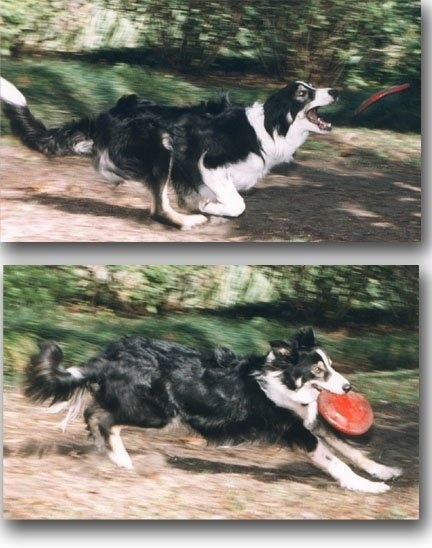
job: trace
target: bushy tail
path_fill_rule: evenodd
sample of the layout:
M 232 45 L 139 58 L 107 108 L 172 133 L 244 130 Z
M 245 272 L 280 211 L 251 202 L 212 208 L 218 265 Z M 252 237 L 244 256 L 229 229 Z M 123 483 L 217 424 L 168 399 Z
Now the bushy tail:
M 70 400 L 77 391 L 83 391 L 88 381 L 83 369 L 77 367 L 73 367 L 66 369 L 63 365 L 63 353 L 61 349 L 55 342 L 49 341 L 44 341 L 39 344 L 40 352 L 32 357 L 26 369 L 25 390 L 25 395 L 34 402 L 44 402 L 51 399 L 50 405 Z
M 49 156 L 82 155 L 91 156 L 93 152 L 94 120 L 90 118 L 84 118 L 80 120 L 68 122 L 58 127 L 47 129 L 44 124 L 33 116 L 28 107 L 24 96 L 12 83 L 0 77 L 0 97 L 5 116 L 9 119 L 12 131 L 28 147 Z

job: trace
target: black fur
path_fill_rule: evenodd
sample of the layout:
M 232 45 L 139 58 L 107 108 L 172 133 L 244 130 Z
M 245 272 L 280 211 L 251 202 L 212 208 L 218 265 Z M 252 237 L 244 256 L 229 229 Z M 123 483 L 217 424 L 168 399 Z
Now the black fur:
M 58 156 L 74 154 L 93 157 L 95 167 L 104 177 L 116 184 L 126 179 L 144 182 L 153 194 L 152 213 L 156 218 L 182 228 L 192 228 L 208 220 L 202 215 L 185 215 L 174 211 L 169 204 L 166 194 L 166 186 L 171 183 L 181 198 L 191 194 L 204 199 L 198 205 L 200 212 L 218 215 L 239 216 L 244 209 L 244 204 L 237 192 L 251 187 L 275 164 L 290 160 L 295 149 L 288 148 L 287 157 L 280 157 L 280 146 L 264 150 L 259 134 L 262 122 L 249 120 L 245 106 L 230 104 L 225 94 L 215 101 L 208 101 L 192 106 L 177 106 L 158 104 L 132 95 L 121 98 L 113 108 L 94 117 L 87 117 L 49 129 L 33 116 L 28 107 L 18 103 L 15 94 L 6 86 L 6 90 L 1 94 L 5 115 L 9 118 L 13 132 L 29 147 L 50 156 Z M 270 138 L 287 138 L 288 129 L 300 111 L 315 99 L 317 91 L 308 84 L 296 82 L 275 93 L 262 106 L 264 128 Z M 241 175 L 238 181 L 229 174 L 214 187 L 214 182 L 209 184 L 199 167 L 200 159 L 207 170 L 214 170 L 221 167 L 239 166 L 250 157 L 262 159 L 250 174 L 246 168 L 246 182 Z M 322 93 L 325 98 L 322 104 L 329 104 L 338 97 L 335 89 L 323 89 Z M 324 128 L 313 122 L 307 131 L 330 131 L 330 123 Z M 220 206 L 208 206 L 208 191 L 212 201 Z
M 99 355 L 80 367 L 81 379 L 68 375 L 61 362 L 62 352 L 54 342 L 43 342 L 40 353 L 32 358 L 28 368 L 25 393 L 33 402 L 51 399 L 51 403 L 69 399 L 75 390 L 84 387 L 91 391 L 95 402 L 84 412 L 87 423 L 91 423 L 95 413 L 103 417 L 103 430 L 108 433 L 110 427 L 116 425 L 131 425 L 147 428 L 161 428 L 177 416 L 212 443 L 239 443 L 247 441 L 260 441 L 285 445 L 295 445 L 307 451 L 313 450 L 317 444 L 315 438 L 303 425 L 302 420 L 291 411 L 277 406 L 265 395 L 256 378 L 265 368 L 265 356 L 239 357 L 227 348 L 218 348 L 211 352 L 203 352 L 175 343 L 138 337 L 127 337 L 111 344 Z M 291 356 L 281 356 L 273 367 L 289 370 L 293 365 Z
M 149 428 L 161 428 L 177 418 L 200 434 L 211 443 L 236 444 L 244 442 L 265 442 L 283 447 L 294 446 L 303 451 L 315 465 L 327 472 L 344 487 L 352 490 L 379 493 L 385 492 L 390 487 L 382 482 L 374 482 L 358 476 L 329 450 L 327 443 L 371 475 L 384 480 L 399 477 L 401 469 L 387 467 L 375 462 L 333 435 L 317 416 L 318 393 L 325 388 L 337 394 L 345 394 L 352 388 L 346 379 L 332 368 L 330 358 L 318 344 L 310 327 L 299 331 L 290 341 L 274 341 L 267 356 L 238 357 L 231 350 L 224 348 L 203 352 L 175 343 L 138 337 L 127 337 L 111 344 L 100 354 L 79 367 L 65 368 L 62 364 L 62 351 L 55 342 L 44 342 L 27 367 L 25 394 L 34 401 L 64 402 L 69 415 L 75 415 L 85 401 L 84 419 L 97 447 L 102 451 L 107 451 L 112 461 L 121 467 L 134 468 L 120 437 L 120 425 L 128 425 Z

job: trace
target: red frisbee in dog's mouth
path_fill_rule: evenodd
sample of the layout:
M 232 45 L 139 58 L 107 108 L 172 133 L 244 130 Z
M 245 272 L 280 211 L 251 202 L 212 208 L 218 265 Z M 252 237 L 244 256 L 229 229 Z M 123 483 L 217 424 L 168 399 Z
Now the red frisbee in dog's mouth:
M 367 432 L 372 426 L 374 419 L 372 408 L 369 402 L 362 394 L 351 391 L 342 395 L 335 394 L 325 390 L 321 390 L 318 399 L 318 410 L 322 417 L 333 427 L 343 433 L 349 435 L 361 435 Z

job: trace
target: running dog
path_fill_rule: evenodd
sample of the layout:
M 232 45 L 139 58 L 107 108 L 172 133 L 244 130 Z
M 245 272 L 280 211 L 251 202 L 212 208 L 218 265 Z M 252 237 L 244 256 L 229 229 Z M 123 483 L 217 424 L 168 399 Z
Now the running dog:
M 347 393 L 351 388 L 349 381 L 333 369 L 331 360 L 327 353 L 317 342 L 312 327 L 297 332 L 290 341 L 273 341 L 266 356 L 239 357 L 225 347 L 203 352 L 175 343 L 138 337 L 127 337 L 111 344 L 100 354 L 79 366 L 64 367 L 62 351 L 56 343 L 47 341 L 41 344 L 39 353 L 32 358 L 27 368 L 25 394 L 35 402 L 49 401 L 68 413 L 66 420 L 84 410 L 84 418 L 98 449 L 108 453 L 109 458 L 120 467 L 131 469 L 133 465 L 120 437 L 121 426 L 127 425 L 145 428 L 161 428 L 178 418 L 211 443 L 233 445 L 246 442 L 258 442 L 299 449 L 318 467 L 335 479 L 345 489 L 381 494 L 390 488 L 384 481 L 400 476 L 401 470 L 376 463 L 332 433 L 321 423 L 317 411 L 317 399 L 321 390 L 325 389 L 337 394 Z M 330 450 L 330 446 L 367 473 L 382 481 L 371 481 L 358 475 Z
M 182 229 L 190 229 L 208 221 L 207 215 L 237 217 L 245 211 L 245 202 L 240 192 L 250 189 L 276 165 L 289 161 L 311 132 L 325 134 L 331 132 L 331 125 L 318 116 L 318 109 L 337 100 L 339 92 L 332 88 L 316 88 L 305 82 L 297 81 L 274 93 L 263 103 L 257 102 L 250 106 L 231 104 L 225 94 L 218 100 L 187 107 L 158 104 L 131 95 L 122 97 L 113 108 L 92 118 L 87 117 L 49 129 L 30 112 L 25 97 L 13 84 L 2 78 L 0 84 L 0 95 L 6 117 L 10 120 L 12 131 L 29 147 L 49 156 L 79 155 L 91 157 L 97 171 L 115 185 L 128 179 L 143 182 L 152 193 L 151 213 L 154 218 Z M 168 186 L 172 184 L 182 204 L 200 212 L 193 214 L 184 214 L 173 209 L 168 198 Z

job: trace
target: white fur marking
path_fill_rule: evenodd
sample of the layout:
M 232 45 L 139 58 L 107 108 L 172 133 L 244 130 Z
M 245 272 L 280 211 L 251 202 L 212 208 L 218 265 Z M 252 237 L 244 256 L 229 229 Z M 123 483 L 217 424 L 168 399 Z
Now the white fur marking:
M 275 131 L 271 137 L 264 126 L 264 106 L 260 103 L 256 103 L 246 110 L 246 115 L 250 123 L 254 129 L 260 142 L 265 163 L 265 169 L 262 174 L 258 178 L 263 177 L 273 166 L 286 162 L 290 162 L 294 153 L 306 140 L 312 124 L 308 121 L 298 119 L 298 114 L 294 122 L 290 125 L 286 136 L 280 135 Z
M 245 204 L 243 199 L 237 191 L 234 181 L 239 180 L 240 174 L 245 174 L 242 170 L 247 164 L 247 162 L 241 162 L 238 164 L 230 164 L 213 169 L 209 169 L 204 166 L 204 154 L 200 159 L 198 164 L 204 184 L 211 192 L 211 196 L 210 200 L 206 199 L 201 200 L 199 204 L 199 208 L 202 212 L 214 215 L 236 217 L 242 214 L 245 209 Z M 206 195 L 200 188 L 200 196 Z M 250 171 L 246 169 L 246 175 L 250 175 Z M 257 155 L 249 155 L 251 157 Z
M 170 151 L 172 151 L 173 150 L 170 137 L 168 133 L 163 133 L 162 138 L 162 143 L 165 148 Z
M 322 358 L 323 363 L 330 371 L 331 367 L 331 363 L 330 359 L 325 353 L 322 349 L 316 349 L 316 353 L 320 355 Z
M 121 426 L 113 426 L 110 431 L 110 434 L 108 444 L 111 449 L 108 454 L 111 461 L 118 465 L 120 467 L 128 469 L 133 469 L 133 464 L 131 459 L 124 446 L 120 436 Z
M 328 380 L 323 380 L 315 379 L 311 382 L 316 385 L 336 394 L 344 394 L 345 390 L 342 388 L 348 384 L 349 384 L 348 380 L 339 373 L 332 368 L 330 359 L 322 349 L 316 349 L 316 353 L 320 355 L 325 366 L 327 370 L 330 374 Z
M 82 413 L 85 403 L 87 399 L 87 394 L 85 388 L 81 388 L 76 391 L 68 401 L 59 402 L 43 410 L 47 413 L 53 414 L 62 412 L 66 412 L 65 418 L 60 422 L 59 426 L 64 433 L 66 428 L 70 421 L 75 419 L 78 415 Z
M 4 78 L 0 78 L 0 97 L 4 102 L 15 105 L 20 107 L 24 107 L 28 104 L 24 96 L 14 85 Z
M 308 454 L 313 463 L 318 467 L 326 472 L 338 482 L 344 488 L 355 491 L 374 493 L 382 493 L 389 490 L 389 486 L 381 482 L 373 482 L 355 474 L 348 466 L 331 452 L 322 442 L 318 441 L 318 445 L 315 451 Z
M 113 183 L 118 183 L 123 181 L 123 177 L 117 173 L 117 169 L 115 165 L 112 161 L 107 150 L 104 150 L 100 155 L 97 165 L 97 169 L 100 174 L 109 181 Z
M 93 150 L 93 146 L 94 142 L 90 139 L 91 140 L 85 140 L 78 142 L 72 146 L 74 150 L 77 154 L 81 154 L 86 155 L 91 154 Z
M 72 366 L 67 369 L 67 371 L 70 375 L 76 379 L 83 379 L 84 377 L 84 376 L 80 368 L 76 366 Z
M 386 466 L 372 460 L 365 456 L 362 452 L 343 441 L 337 438 L 329 432 L 326 432 L 323 436 L 326 442 L 341 454 L 346 457 L 357 466 L 372 476 L 382 480 L 387 480 L 398 477 L 402 474 L 402 470 L 399 468 Z
M 188 230 L 207 222 L 209 220 L 204 215 L 196 214 L 190 214 L 186 215 L 176 211 L 171 207 L 168 194 L 168 183 L 165 183 L 160 198 L 159 203 L 152 204 L 152 213 L 168 219 L 182 230 Z
M 280 380 L 281 372 L 267 372 L 263 375 L 256 378 L 261 388 L 270 400 L 280 407 L 289 409 L 295 412 L 300 418 L 309 422 L 312 420 L 313 410 L 308 411 L 308 406 L 317 400 L 319 392 L 311 386 L 307 385 L 296 391 L 291 390 Z
M 271 351 L 267 354 L 266 359 L 266 363 L 271 363 L 275 361 L 276 359 L 275 355 L 273 351 Z
M 256 154 L 249 154 L 246 159 L 234 164 L 229 163 L 215 168 L 206 168 L 204 164 L 205 153 L 200 159 L 198 165 L 204 183 L 212 192 L 212 198 L 218 198 L 218 193 L 225 194 L 229 189 L 232 193 L 236 190 L 245 190 L 254 184 L 258 178 L 263 166 L 262 160 Z M 251 176 L 254 182 L 250 186 Z M 205 193 L 200 192 L 201 196 L 205 196 Z M 227 188 L 220 188 L 223 186 Z

